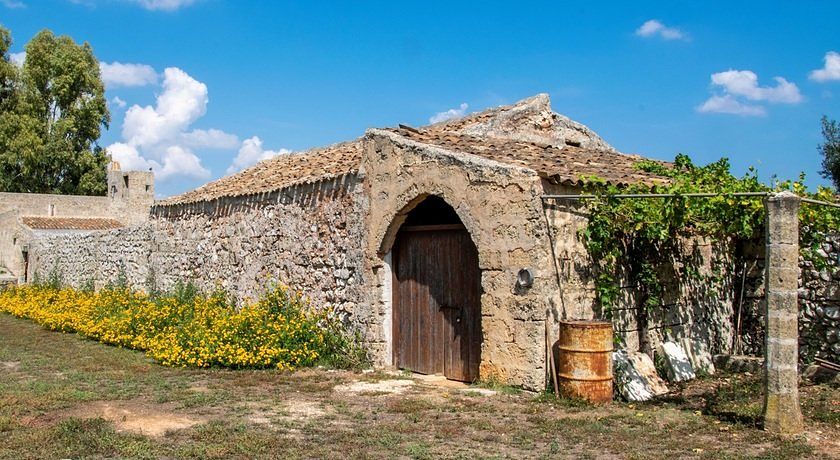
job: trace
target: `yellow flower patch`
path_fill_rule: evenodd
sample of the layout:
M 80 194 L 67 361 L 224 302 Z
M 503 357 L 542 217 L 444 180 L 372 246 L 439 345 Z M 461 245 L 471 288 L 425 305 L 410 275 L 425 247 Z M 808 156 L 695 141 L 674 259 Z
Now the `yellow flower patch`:
M 326 313 L 313 311 L 300 295 L 281 285 L 268 290 L 258 301 L 237 309 L 231 305 L 224 294 L 182 296 L 162 295 L 151 297 L 145 293 L 119 288 L 91 292 L 67 288 L 58 289 L 42 286 L 23 286 L 0 291 L 0 310 L 18 317 L 30 319 L 50 330 L 78 333 L 104 343 L 143 351 L 162 364 L 170 366 L 291 369 L 313 365 L 324 357 L 328 360 L 342 351 L 335 349 L 347 340 L 334 336 L 342 327 Z

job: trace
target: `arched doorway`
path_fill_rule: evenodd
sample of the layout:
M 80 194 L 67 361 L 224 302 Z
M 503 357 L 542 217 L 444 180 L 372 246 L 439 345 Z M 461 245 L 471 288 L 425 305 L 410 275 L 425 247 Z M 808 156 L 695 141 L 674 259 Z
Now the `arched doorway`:
M 465 227 L 452 207 L 439 197 L 430 196 L 414 208 L 407 216 L 396 237 L 392 251 L 393 281 L 393 314 L 394 362 L 397 367 L 425 374 L 442 374 L 451 380 L 474 381 L 478 376 L 482 335 L 480 303 L 481 281 L 477 249 Z

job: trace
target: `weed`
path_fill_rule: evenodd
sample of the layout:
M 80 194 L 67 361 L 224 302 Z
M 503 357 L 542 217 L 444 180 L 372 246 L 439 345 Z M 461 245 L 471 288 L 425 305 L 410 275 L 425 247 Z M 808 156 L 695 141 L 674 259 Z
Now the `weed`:
M 413 442 L 406 445 L 406 453 L 410 458 L 415 459 L 427 459 L 432 458 L 428 444 L 421 442 Z
M 491 376 L 485 379 L 475 381 L 472 385 L 477 388 L 483 388 L 492 390 L 502 394 L 513 395 L 521 393 L 521 389 L 501 382 L 496 376 Z

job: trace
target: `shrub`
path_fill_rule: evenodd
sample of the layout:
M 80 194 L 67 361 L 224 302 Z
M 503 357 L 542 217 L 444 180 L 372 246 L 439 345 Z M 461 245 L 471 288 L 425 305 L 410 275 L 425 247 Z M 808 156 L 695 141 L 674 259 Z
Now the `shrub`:
M 77 333 L 105 343 L 144 351 L 161 364 L 175 366 L 291 369 L 321 364 L 337 367 L 360 367 L 367 364 L 367 354 L 361 345 L 357 334 L 353 334 L 331 313 L 315 311 L 301 296 L 283 285 L 272 285 L 257 302 L 236 308 L 225 291 L 217 291 L 209 295 L 202 294 L 193 285 L 177 285 L 171 293 L 157 293 L 153 296 L 131 290 L 123 285 L 110 286 L 98 292 L 68 288 L 57 288 L 53 285 L 16 287 L 0 293 L 0 310 L 22 318 L 28 318 L 51 330 Z

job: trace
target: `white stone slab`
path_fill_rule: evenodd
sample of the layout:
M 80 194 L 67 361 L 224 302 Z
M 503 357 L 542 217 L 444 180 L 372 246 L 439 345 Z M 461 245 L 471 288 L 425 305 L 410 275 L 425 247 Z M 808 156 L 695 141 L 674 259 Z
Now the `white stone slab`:
M 713 359 L 708 347 L 705 342 L 700 341 L 689 338 L 684 338 L 679 341 L 685 351 L 696 373 L 702 373 L 708 375 L 714 375 L 716 370 L 713 361 Z
M 666 341 L 661 344 L 659 350 L 662 356 L 667 379 L 672 382 L 681 382 L 691 380 L 696 378 L 695 372 L 686 352 L 678 342 Z
M 620 350 L 612 354 L 615 383 L 619 392 L 626 400 L 634 402 L 646 401 L 658 396 L 668 393 L 667 385 L 657 374 L 654 365 L 649 356 L 643 353 Z

